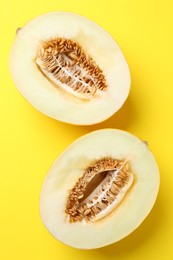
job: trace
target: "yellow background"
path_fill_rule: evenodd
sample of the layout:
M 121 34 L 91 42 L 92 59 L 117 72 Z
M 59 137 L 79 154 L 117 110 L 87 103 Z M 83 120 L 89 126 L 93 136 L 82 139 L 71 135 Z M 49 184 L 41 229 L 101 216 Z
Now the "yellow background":
M 141 1 L 137 0 L 115 1 L 88 0 L 84 1 L 67 0 L 63 1 L 53 0 L 30 0 L 26 1 L 16 0 L 1 0 L 0 11 L 1 38 L 0 43 L 0 185 L 0 260 L 21 260 L 40 259 L 44 260 L 65 259 L 92 259 L 96 260 L 113 259 L 123 260 L 152 259 L 173 259 L 173 174 L 172 170 L 173 142 L 173 14 L 173 0 L 149 0 Z M 161 185 L 158 199 L 151 213 L 139 228 L 129 236 L 116 244 L 100 249 L 88 251 L 84 251 L 71 248 L 55 240 L 42 225 L 39 214 L 39 200 L 40 190 L 45 176 L 54 159 L 74 140 L 84 134 L 94 130 L 108 127 L 119 128 L 130 132 L 147 141 L 156 158 L 159 165 L 161 176 Z M 123 50 L 131 71 L 132 83 L 131 90 L 128 100 L 120 111 L 110 119 L 98 125 L 92 126 L 74 126 L 59 122 L 49 118 L 34 109 L 20 94 L 15 87 L 10 76 L 8 65 L 9 51 L 17 28 L 22 26 L 29 20 L 48 11 L 68 11 L 78 13 L 91 19 L 100 25 L 112 35 Z

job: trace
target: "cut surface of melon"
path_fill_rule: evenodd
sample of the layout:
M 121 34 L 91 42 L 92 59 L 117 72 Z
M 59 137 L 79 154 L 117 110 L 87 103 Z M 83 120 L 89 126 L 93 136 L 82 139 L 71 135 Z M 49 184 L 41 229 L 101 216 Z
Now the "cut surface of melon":
M 119 47 L 110 35 L 95 23 L 77 14 L 61 12 L 54 12 L 39 16 L 29 22 L 17 32 L 11 51 L 9 64 L 12 77 L 17 88 L 28 101 L 37 109 L 41 112 L 51 117 L 64 122 L 82 125 L 88 125 L 98 123 L 112 116 L 124 103 L 129 93 L 130 85 L 130 72 L 126 61 Z
M 57 239 L 66 244 L 73 247 L 83 249 L 90 249 L 102 247 L 118 241 L 128 235 L 140 225 L 149 213 L 155 202 L 158 193 L 159 185 L 159 171 L 154 157 L 145 142 L 142 141 L 128 132 L 114 129 L 104 129 L 95 131 L 80 138 L 68 147 L 58 158 L 52 166 L 44 182 L 41 193 L 40 200 L 40 210 L 42 221 L 51 234 Z

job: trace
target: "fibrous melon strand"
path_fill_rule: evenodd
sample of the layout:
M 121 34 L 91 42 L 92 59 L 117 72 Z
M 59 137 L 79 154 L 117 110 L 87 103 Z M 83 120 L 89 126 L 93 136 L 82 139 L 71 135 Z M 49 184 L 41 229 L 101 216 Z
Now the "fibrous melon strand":
M 39 48 L 36 60 L 36 64 L 37 64 L 39 68 L 46 77 L 68 93 L 76 97 L 83 99 L 91 99 L 98 90 L 102 91 L 106 90 L 107 86 L 105 77 L 102 71 L 96 63 L 84 52 L 79 44 L 73 40 L 61 38 L 56 38 L 43 42 L 41 48 Z
M 110 213 L 123 199 L 125 195 L 132 185 L 134 177 L 130 169 L 129 163 L 123 161 L 110 158 L 104 158 L 97 161 L 86 169 L 83 175 L 77 182 L 69 194 L 66 206 L 66 213 L 68 218 L 70 222 L 75 222 L 84 220 L 87 221 L 94 221 L 104 217 Z

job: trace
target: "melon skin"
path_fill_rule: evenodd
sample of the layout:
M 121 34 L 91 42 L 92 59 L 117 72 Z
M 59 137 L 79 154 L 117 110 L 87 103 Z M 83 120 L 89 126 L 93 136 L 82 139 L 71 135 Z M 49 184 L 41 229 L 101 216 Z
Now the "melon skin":
M 37 110 L 50 117 L 63 122 L 78 125 L 90 125 L 102 122 L 110 117 L 121 108 L 129 94 L 131 81 L 129 68 L 124 56 L 118 45 L 110 35 L 98 25 L 84 17 L 76 14 L 63 12 L 52 12 L 37 17 L 29 22 L 20 29 L 17 33 L 11 48 L 9 63 L 10 70 L 12 78 L 17 88 L 20 92 Z M 82 48 L 96 63 L 102 70 L 105 76 L 108 87 L 106 91 L 97 95 L 87 102 L 79 99 L 74 99 L 58 90 L 38 69 L 36 62 L 37 51 L 43 41 L 56 37 L 56 36 L 73 40 L 77 42 Z
M 43 223 L 49 232 L 58 240 L 72 247 L 82 249 L 93 249 L 103 247 L 119 241 L 134 231 L 140 225 L 150 212 L 156 200 L 158 193 L 160 181 L 159 170 L 155 159 L 145 142 L 142 141 L 128 132 L 114 129 L 102 129 L 90 133 L 80 138 L 70 145 L 55 161 L 49 171 L 42 188 L 40 198 L 40 212 Z M 66 203 L 69 192 L 74 186 L 77 181 L 82 175 L 84 171 L 93 159 L 99 159 L 108 156 L 119 159 L 124 159 L 130 162 L 135 178 L 135 182 L 132 188 L 124 199 L 117 208 L 107 216 L 99 221 L 83 222 L 79 222 L 71 223 L 67 220 L 65 212 Z

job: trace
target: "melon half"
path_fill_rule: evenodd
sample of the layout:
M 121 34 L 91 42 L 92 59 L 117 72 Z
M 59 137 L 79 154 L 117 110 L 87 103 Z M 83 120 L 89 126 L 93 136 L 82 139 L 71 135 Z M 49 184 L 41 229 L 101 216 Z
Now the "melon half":
M 129 133 L 124 131 L 112 129 L 104 129 L 92 132 L 78 139 L 65 150 L 53 164 L 44 182 L 41 193 L 40 200 L 40 210 L 42 221 L 50 233 L 58 240 L 70 246 L 81 249 L 90 249 L 102 247 L 113 243 L 120 240 L 128 235 L 140 225 L 149 213 L 155 202 L 158 193 L 159 185 L 159 172 L 158 167 L 153 155 L 146 144 L 146 143 Z
M 101 122 L 114 114 L 124 103 L 129 93 L 130 85 L 130 72 L 126 61 L 122 52 L 117 44 L 111 36 L 95 23 L 77 14 L 62 12 L 52 12 L 37 17 L 29 22 L 23 27 L 17 30 L 16 36 L 11 51 L 9 64 L 12 77 L 16 86 L 23 96 L 37 109 L 48 116 L 64 122 L 80 125 L 89 125 Z

